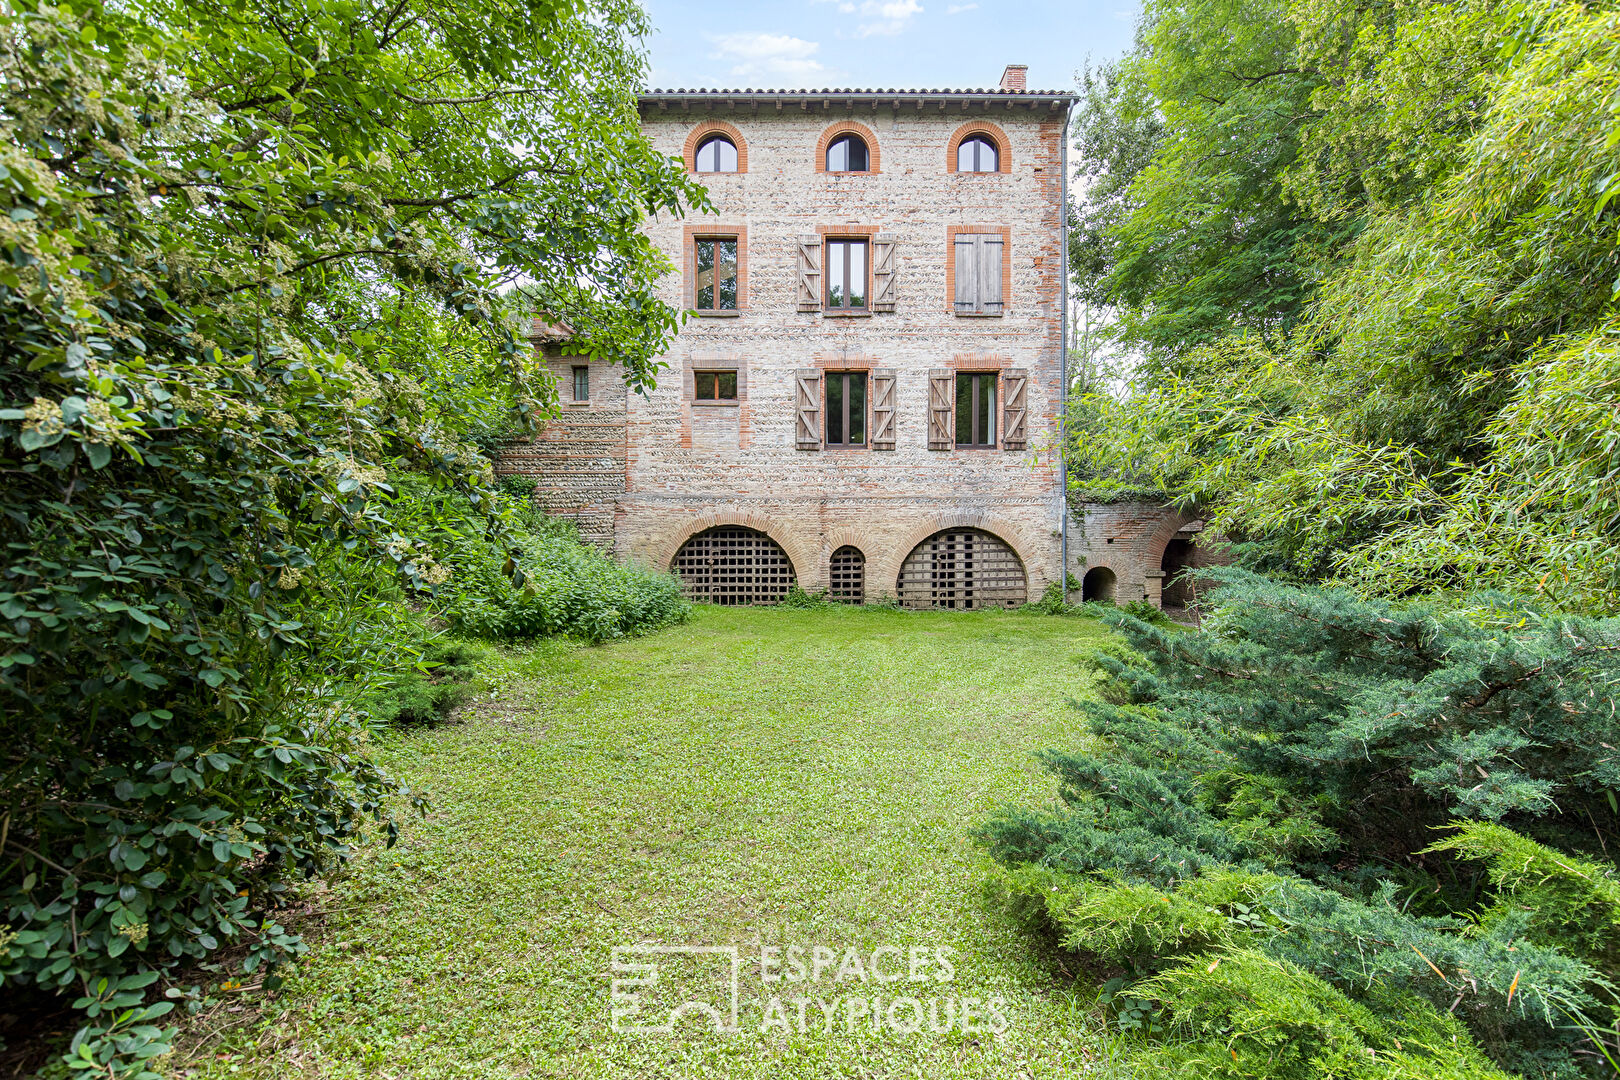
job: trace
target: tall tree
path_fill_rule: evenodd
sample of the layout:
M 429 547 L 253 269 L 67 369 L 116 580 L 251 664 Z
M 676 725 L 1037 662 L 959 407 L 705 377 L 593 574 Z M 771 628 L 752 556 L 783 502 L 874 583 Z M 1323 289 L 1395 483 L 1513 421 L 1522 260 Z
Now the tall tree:
M 430 591 L 445 570 L 390 522 L 385 466 L 402 461 L 488 507 L 488 467 L 453 414 L 425 398 L 398 337 L 425 332 L 411 313 L 429 311 L 436 338 L 501 367 L 523 412 L 545 404 L 546 388 L 499 299 L 503 285 L 522 280 L 548 312 L 576 327 L 582 347 L 620 360 L 632 385 L 646 384 L 678 317 L 651 288 L 667 265 L 637 229 L 644 215 L 703 203 L 702 191 L 640 137 L 634 103 L 643 15 L 623 0 L 460 3 L 411 0 L 217 0 L 11 5 L 0 13 L 0 221 L 0 473 L 5 479 L 0 590 L 0 690 L 7 733 L 0 754 L 0 978 L 74 998 L 92 1020 L 73 1048 L 77 1066 L 133 1076 L 164 1041 L 154 1022 L 168 1006 L 141 1002 L 157 974 L 239 941 L 255 966 L 299 947 L 270 915 L 287 871 L 317 872 L 341 856 L 370 817 L 386 822 L 387 781 L 366 761 L 358 721 L 321 690 L 328 657 L 354 651 L 313 591 L 373 568 Z

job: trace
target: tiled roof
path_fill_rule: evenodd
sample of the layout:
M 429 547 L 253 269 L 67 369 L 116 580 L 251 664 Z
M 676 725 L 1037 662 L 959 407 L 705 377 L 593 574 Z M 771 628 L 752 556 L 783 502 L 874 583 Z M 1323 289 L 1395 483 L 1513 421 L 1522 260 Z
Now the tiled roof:
M 656 88 L 641 92 L 641 98 L 680 96 L 722 96 L 764 95 L 801 97 L 862 95 L 869 96 L 983 97 L 988 96 L 1025 97 L 1073 97 L 1072 91 L 1028 89 L 1024 90 L 1007 90 L 998 88 L 938 89 L 851 88 L 789 89 L 754 89 L 692 88 L 664 89 Z

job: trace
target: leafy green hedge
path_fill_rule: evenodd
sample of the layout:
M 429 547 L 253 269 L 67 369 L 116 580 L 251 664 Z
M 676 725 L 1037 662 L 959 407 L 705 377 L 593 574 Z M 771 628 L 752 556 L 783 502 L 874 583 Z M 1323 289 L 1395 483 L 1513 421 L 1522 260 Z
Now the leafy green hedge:
M 1199 632 L 1168 631 L 1123 614 L 1110 616 L 1139 655 L 1099 653 L 1110 701 L 1084 706 L 1106 748 L 1096 752 L 1047 752 L 1042 759 L 1060 781 L 1061 810 L 1005 812 L 978 833 L 1003 866 L 993 888 L 1020 915 L 1056 933 L 1107 981 L 1102 1003 L 1115 1025 L 1132 1034 L 1143 1074 L 1248 1077 L 1495 1077 L 1507 1069 L 1537 1077 L 1593 1076 L 1608 1047 L 1588 1033 L 1614 1024 L 1612 984 L 1620 975 L 1620 877 L 1614 864 L 1620 772 L 1615 687 L 1620 680 L 1620 621 L 1557 617 L 1496 597 L 1467 612 L 1362 601 L 1342 592 L 1281 586 L 1240 570 L 1218 570 L 1220 607 Z
M 675 576 L 619 563 L 596 547 L 583 542 L 573 524 L 551 518 L 532 506 L 522 485 L 504 484 L 497 509 L 506 526 L 502 536 L 494 536 L 462 494 L 433 484 L 411 473 L 394 476 L 397 494 L 391 518 L 406 525 L 412 545 L 435 579 L 431 608 L 459 634 L 495 640 L 513 640 L 548 635 L 566 635 L 594 643 L 646 633 L 689 618 L 690 610 Z

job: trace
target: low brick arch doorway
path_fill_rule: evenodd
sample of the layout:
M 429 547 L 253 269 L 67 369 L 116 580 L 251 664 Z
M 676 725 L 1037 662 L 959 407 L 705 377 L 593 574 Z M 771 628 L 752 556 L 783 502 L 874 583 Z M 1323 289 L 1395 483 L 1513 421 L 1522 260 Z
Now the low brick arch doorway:
M 896 596 L 901 605 L 912 610 L 946 609 L 957 610 L 1018 607 L 1028 599 L 1025 570 L 1013 548 L 994 535 L 979 529 L 947 529 L 920 542 L 905 559 L 896 582 Z
M 1082 581 L 1082 601 L 1112 603 L 1116 600 L 1117 581 L 1115 573 L 1107 567 L 1096 567 L 1087 571 Z
M 679 548 L 669 567 L 682 581 L 684 595 L 694 601 L 730 606 L 776 603 L 784 599 L 796 580 L 793 563 L 781 546 L 764 532 L 743 526 L 725 525 L 711 528 L 693 535 Z

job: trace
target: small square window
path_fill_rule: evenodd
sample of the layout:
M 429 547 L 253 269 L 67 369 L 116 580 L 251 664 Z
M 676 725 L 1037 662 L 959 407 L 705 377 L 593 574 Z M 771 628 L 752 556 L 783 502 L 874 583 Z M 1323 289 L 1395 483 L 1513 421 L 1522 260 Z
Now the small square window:
M 694 372 L 694 399 L 700 401 L 733 401 L 737 400 L 738 380 L 736 371 L 703 370 Z
M 589 367 L 584 365 L 572 366 L 572 378 L 573 400 L 577 402 L 589 401 Z

